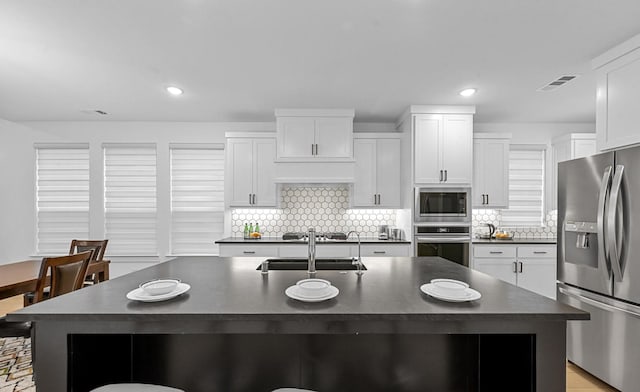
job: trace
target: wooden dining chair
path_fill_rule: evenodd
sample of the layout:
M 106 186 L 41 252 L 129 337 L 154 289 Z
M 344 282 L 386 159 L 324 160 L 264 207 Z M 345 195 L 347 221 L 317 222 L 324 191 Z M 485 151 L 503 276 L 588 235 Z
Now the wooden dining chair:
M 92 249 L 84 252 L 66 256 L 52 257 L 46 257 L 42 260 L 35 291 L 24 295 L 24 305 L 27 306 L 37 302 L 73 291 L 83 287 L 87 269 L 91 258 L 94 252 Z
M 108 243 L 108 239 L 100 240 L 83 240 L 73 239 L 70 246 L 69 255 L 71 255 L 89 250 L 93 250 L 93 254 L 90 263 L 104 261 L 103 257 Z M 89 285 L 100 282 L 102 280 L 96 274 L 92 274 L 85 279 L 85 285 Z M 102 278 L 108 281 L 108 271 L 102 275 L 106 275 Z
M 34 295 L 34 304 L 45 299 L 54 297 L 74 291 L 83 287 L 85 277 L 89 262 L 94 252 L 92 249 L 84 252 L 66 256 L 52 257 L 43 258 Z M 50 287 L 48 296 L 45 298 L 44 291 L 46 286 Z M 50 275 L 50 284 L 47 286 L 47 275 Z

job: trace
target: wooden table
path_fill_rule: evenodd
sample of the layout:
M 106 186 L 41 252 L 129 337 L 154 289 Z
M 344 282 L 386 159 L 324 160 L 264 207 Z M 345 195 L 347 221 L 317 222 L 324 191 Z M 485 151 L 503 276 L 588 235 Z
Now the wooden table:
M 37 280 L 39 275 L 41 264 L 41 260 L 25 260 L 8 264 L 0 265 L 0 299 L 3 299 L 35 291 Z M 97 274 L 99 283 L 109 279 L 109 259 L 90 263 L 87 270 L 87 275 Z

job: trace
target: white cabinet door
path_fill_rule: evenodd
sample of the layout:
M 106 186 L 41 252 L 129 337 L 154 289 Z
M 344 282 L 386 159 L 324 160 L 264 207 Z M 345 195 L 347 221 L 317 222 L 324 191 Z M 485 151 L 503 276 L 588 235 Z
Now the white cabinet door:
M 312 149 L 315 142 L 315 120 L 311 117 L 287 117 L 278 119 L 278 158 L 311 158 L 313 155 Z
M 442 134 L 443 116 L 441 115 L 420 114 L 415 116 L 414 121 L 414 182 L 417 184 L 437 184 L 441 183 L 439 147 L 441 143 L 440 138 Z
M 354 139 L 354 146 L 355 169 L 354 173 L 355 179 L 353 187 L 353 207 L 367 207 L 374 206 L 375 202 L 376 186 L 376 152 L 377 144 L 375 139 Z
M 278 257 L 278 245 L 263 245 L 241 244 L 220 244 L 219 251 L 221 257 Z
M 251 139 L 239 138 L 237 139 L 227 139 L 227 160 L 229 180 L 226 182 L 230 189 L 228 199 L 230 206 L 251 206 L 253 190 L 253 178 L 252 174 L 253 166 L 253 142 Z
M 598 136 L 598 149 L 603 150 L 609 150 L 620 147 L 640 143 L 640 133 L 637 129 L 637 125 L 640 121 L 640 112 L 637 104 L 640 100 L 640 49 L 636 42 L 634 50 L 625 49 L 628 53 L 608 63 L 598 70 L 597 89 L 597 95 L 596 128 Z
M 316 157 L 325 158 L 349 158 L 353 156 L 352 146 L 353 134 L 352 136 L 353 122 L 352 118 L 332 117 L 320 118 L 315 119 L 315 131 Z
M 275 139 L 269 138 L 263 139 L 255 139 L 253 152 L 254 156 L 253 163 L 253 181 L 254 185 L 253 188 L 255 196 L 255 206 L 276 206 L 276 191 L 275 174 L 276 144 Z
M 492 139 L 488 139 L 483 142 L 482 148 L 483 152 L 482 154 L 483 158 L 482 163 L 484 174 L 484 187 L 485 201 L 484 208 L 504 208 L 508 207 L 508 187 L 509 165 L 509 144 L 507 140 Z
M 555 259 L 543 258 L 519 258 L 517 281 L 519 287 L 523 288 L 548 297 L 554 299 L 556 298 L 556 264 Z
M 397 208 L 401 207 L 401 143 L 400 139 L 378 139 L 376 153 L 376 188 L 378 196 L 378 206 L 388 208 Z
M 445 115 L 442 130 L 441 144 L 442 170 L 444 170 L 444 183 L 449 184 L 472 184 L 472 168 L 473 124 L 471 115 Z
M 361 257 L 393 257 L 410 256 L 411 250 L 410 244 L 363 244 L 360 249 Z M 352 253 L 352 257 L 358 257 L 358 250 L 357 245 L 353 247 Z
M 516 274 L 514 270 L 516 259 L 504 259 L 476 258 L 474 261 L 474 269 L 492 276 L 505 282 L 516 285 Z

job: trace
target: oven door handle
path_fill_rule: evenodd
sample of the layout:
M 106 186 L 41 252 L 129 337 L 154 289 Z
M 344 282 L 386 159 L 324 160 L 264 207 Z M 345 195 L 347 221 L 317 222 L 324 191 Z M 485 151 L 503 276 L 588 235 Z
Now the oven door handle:
M 421 243 L 452 243 L 467 242 L 471 242 L 471 237 L 415 237 L 416 242 Z

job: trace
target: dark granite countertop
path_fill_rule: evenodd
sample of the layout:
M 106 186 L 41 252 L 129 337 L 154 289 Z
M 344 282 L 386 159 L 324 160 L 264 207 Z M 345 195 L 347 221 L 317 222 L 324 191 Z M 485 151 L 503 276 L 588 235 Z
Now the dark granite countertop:
M 307 244 L 308 242 L 304 240 L 284 240 L 280 237 L 263 237 L 260 239 L 245 239 L 241 237 L 227 237 L 214 242 L 218 244 Z M 398 244 L 410 244 L 410 241 L 402 240 L 382 240 L 372 237 L 361 237 L 361 244 L 387 244 L 391 245 Z M 350 245 L 357 244 L 358 240 L 352 237 L 347 240 L 324 240 L 318 239 L 316 242 L 317 245 L 328 244 L 336 245 L 343 244 Z
M 555 245 L 557 242 L 556 238 L 550 239 L 525 238 L 516 238 L 508 240 L 490 239 L 485 239 L 473 238 L 472 241 L 473 244 L 519 244 L 517 245 L 524 244 L 551 244 Z
M 383 322 L 440 321 L 452 322 L 461 321 L 479 322 L 500 320 L 533 321 L 564 321 L 568 319 L 589 319 L 587 313 L 506 283 L 485 274 L 437 257 L 412 257 L 362 258 L 368 269 L 360 278 L 353 272 L 319 271 L 316 277 L 330 280 L 341 292 L 336 298 L 320 303 L 305 303 L 290 299 L 283 292 L 297 281 L 308 277 L 306 271 L 272 271 L 264 275 L 255 269 L 264 258 L 181 257 L 142 270 L 27 307 L 9 315 L 8 319 L 13 321 L 40 320 L 68 322 L 77 321 L 105 322 L 112 321 L 129 322 L 250 321 L 263 322 L 274 321 L 329 322 L 336 321 Z M 143 282 L 160 277 L 175 277 L 192 286 L 189 292 L 171 300 L 152 303 L 131 302 L 124 296 Z M 423 294 L 418 287 L 434 278 L 452 278 L 467 282 L 482 294 L 482 298 L 476 301 L 460 303 L 443 302 Z

